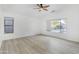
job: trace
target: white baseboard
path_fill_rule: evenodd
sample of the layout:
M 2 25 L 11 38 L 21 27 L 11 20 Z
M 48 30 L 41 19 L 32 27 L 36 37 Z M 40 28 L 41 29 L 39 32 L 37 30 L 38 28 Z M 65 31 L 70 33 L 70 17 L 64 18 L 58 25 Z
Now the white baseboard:
M 6 40 L 15 39 L 23 37 L 25 37 L 37 35 L 38 34 L 29 34 L 27 35 L 22 35 L 18 36 L 18 35 L 11 38 L 3 38 L 3 40 Z

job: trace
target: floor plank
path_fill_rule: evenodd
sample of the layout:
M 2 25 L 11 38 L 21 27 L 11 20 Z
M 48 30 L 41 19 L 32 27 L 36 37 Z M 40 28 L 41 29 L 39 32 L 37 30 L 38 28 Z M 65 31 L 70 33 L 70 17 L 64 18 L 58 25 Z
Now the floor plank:
M 51 37 L 49 37 L 41 35 L 35 35 L 37 36 L 24 37 L 10 40 L 4 40 L 2 43 L 2 45 L 0 49 L 0 53 L 3 54 L 78 54 L 79 52 L 79 44 L 77 43 L 72 42 L 65 40 L 58 39 Z

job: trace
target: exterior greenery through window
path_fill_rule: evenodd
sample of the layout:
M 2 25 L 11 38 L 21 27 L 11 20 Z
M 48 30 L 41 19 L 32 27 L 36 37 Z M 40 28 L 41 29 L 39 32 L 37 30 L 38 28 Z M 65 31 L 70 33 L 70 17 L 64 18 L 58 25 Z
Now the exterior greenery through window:
M 47 22 L 49 23 L 46 25 L 48 25 L 47 30 L 53 32 L 66 32 L 66 24 L 64 20 L 62 19 L 53 19 Z

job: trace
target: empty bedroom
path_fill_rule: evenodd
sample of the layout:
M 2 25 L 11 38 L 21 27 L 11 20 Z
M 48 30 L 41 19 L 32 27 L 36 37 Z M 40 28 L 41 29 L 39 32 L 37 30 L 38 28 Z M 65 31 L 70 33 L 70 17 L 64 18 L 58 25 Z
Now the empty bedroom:
M 79 54 L 79 4 L 0 4 L 0 54 Z

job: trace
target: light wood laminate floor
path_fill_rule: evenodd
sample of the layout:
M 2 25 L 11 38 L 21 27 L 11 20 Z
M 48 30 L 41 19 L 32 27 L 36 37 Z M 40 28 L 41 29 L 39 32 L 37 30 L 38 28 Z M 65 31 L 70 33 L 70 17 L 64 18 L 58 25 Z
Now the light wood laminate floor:
M 79 53 L 79 43 L 72 42 L 60 39 L 58 39 L 51 37 L 44 36 L 40 35 L 36 35 L 36 36 L 27 37 L 17 38 L 18 39 L 4 40 L 2 43 L 2 45 L 0 49 L 0 53 L 3 54 L 75 54 Z

